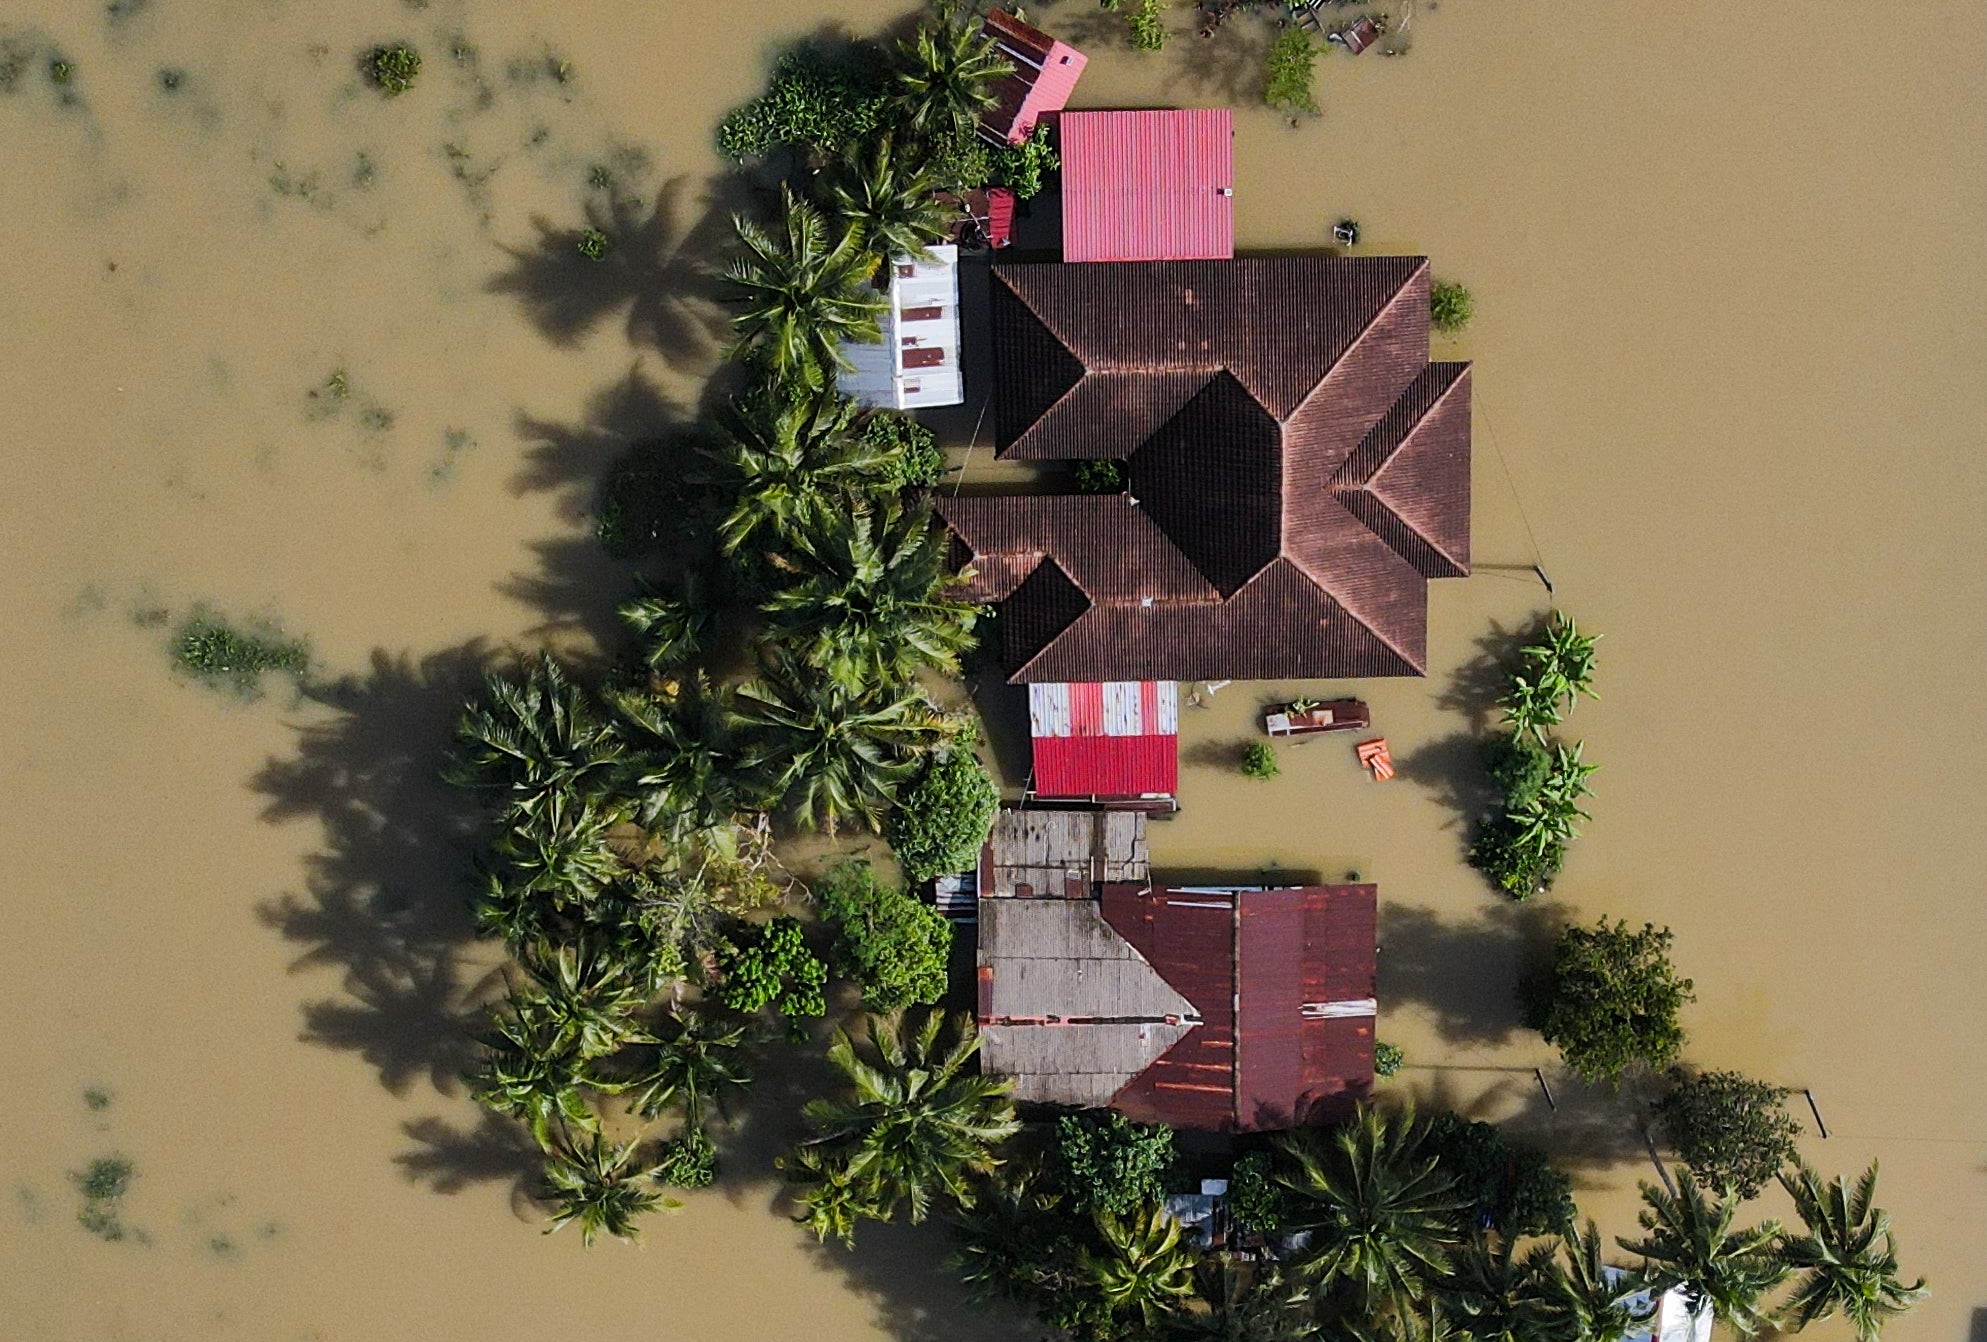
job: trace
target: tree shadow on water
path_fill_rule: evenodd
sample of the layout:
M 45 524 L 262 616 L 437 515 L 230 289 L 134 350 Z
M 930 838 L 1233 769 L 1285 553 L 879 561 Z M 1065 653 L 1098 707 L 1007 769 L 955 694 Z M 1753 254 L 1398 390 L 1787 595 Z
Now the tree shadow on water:
M 442 1118 L 429 1115 L 402 1125 L 413 1146 L 394 1158 L 407 1179 L 442 1194 L 454 1194 L 476 1185 L 507 1184 L 514 1204 L 530 1203 L 536 1193 L 544 1156 L 520 1123 L 487 1111 L 481 1111 L 474 1126 L 458 1127 Z
M 251 783 L 267 800 L 263 818 L 277 824 L 316 819 L 324 833 L 323 848 L 307 858 L 303 889 L 270 899 L 258 911 L 263 922 L 298 947 L 293 973 L 335 972 L 336 989 L 302 1007 L 305 1042 L 357 1054 L 378 1072 L 382 1086 L 400 1096 L 421 1080 L 445 1094 L 455 1093 L 473 1050 L 464 1028 L 485 976 L 464 957 L 474 939 L 466 895 L 476 821 L 472 802 L 442 784 L 437 774 L 458 713 L 491 659 L 489 649 L 476 641 L 419 659 L 376 650 L 368 673 L 310 687 L 306 696 L 330 712 L 299 727 L 294 755 L 266 762 Z
M 1449 921 L 1430 908 L 1384 901 L 1379 916 L 1379 996 L 1385 1002 L 1424 1009 L 1446 1041 L 1457 1045 L 1480 1046 L 1500 1044 L 1514 1037 L 1523 1027 L 1518 988 L 1525 977 L 1543 958 L 1566 919 L 1565 907 L 1551 902 L 1516 903 L 1506 900 L 1462 921 Z
M 934 1218 L 923 1225 L 862 1223 L 853 1250 L 832 1242 L 812 1246 L 820 1264 L 841 1274 L 849 1288 L 871 1303 L 876 1312 L 878 1326 L 898 1342 L 1016 1342 L 1049 1336 L 1046 1328 L 1010 1306 L 972 1303 L 948 1262 L 954 1247 L 948 1228 Z
M 674 366 L 700 367 L 710 361 L 728 329 L 728 318 L 718 304 L 720 283 L 715 263 L 731 235 L 729 217 L 741 188 L 727 177 L 718 180 L 719 197 L 703 201 L 699 210 L 690 205 L 691 178 L 679 176 L 662 185 L 650 203 L 613 189 L 587 207 L 584 228 L 562 228 L 541 217 L 532 221 L 538 238 L 528 247 L 505 249 L 511 263 L 487 282 L 487 291 L 515 297 L 538 331 L 557 346 L 574 347 L 614 314 L 625 311 L 626 334 L 631 343 L 653 349 Z M 596 260 L 580 251 L 587 229 L 606 235 L 608 249 Z

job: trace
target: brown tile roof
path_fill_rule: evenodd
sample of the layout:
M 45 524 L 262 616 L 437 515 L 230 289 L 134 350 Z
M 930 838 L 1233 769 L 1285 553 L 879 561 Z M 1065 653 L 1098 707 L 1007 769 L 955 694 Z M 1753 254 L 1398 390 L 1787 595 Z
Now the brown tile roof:
M 1291 256 L 1212 261 L 998 266 L 992 287 L 996 430 L 1001 456 L 1032 459 L 1123 458 L 1131 464 L 1127 495 L 941 498 L 938 509 L 967 549 L 977 574 L 968 596 L 1005 603 L 1007 668 L 1013 681 L 1318 677 L 1418 674 L 1425 669 L 1426 579 L 1469 572 L 1469 365 L 1429 362 L 1428 268 L 1424 259 Z M 1058 576 L 1034 580 L 1052 558 Z

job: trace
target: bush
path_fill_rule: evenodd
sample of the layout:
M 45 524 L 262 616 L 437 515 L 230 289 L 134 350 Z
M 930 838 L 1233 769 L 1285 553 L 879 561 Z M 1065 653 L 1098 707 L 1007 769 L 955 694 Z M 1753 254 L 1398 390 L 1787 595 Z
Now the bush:
M 802 48 L 781 58 L 765 95 L 732 111 L 721 121 L 717 135 L 718 149 L 728 160 L 743 163 L 761 158 L 776 148 L 791 146 L 810 149 L 824 156 L 833 156 L 851 144 L 866 140 L 882 123 L 888 107 L 887 86 L 880 63 L 870 49 L 858 47 L 847 57 L 837 59 L 813 48 Z
M 1383 1078 L 1390 1078 L 1396 1075 L 1404 1063 L 1405 1053 L 1399 1046 L 1384 1042 L 1376 1042 L 1374 1068 L 1376 1076 Z
M 934 908 L 905 893 L 879 884 L 867 862 L 851 859 L 840 864 L 816 887 L 815 898 L 824 919 L 836 931 L 833 955 L 836 971 L 861 985 L 866 1006 L 879 1011 L 895 1011 L 911 1004 L 935 1004 L 945 995 L 952 926 Z
M 864 423 L 861 436 L 866 445 L 880 451 L 894 451 L 897 455 L 897 483 L 900 488 L 931 488 L 943 477 L 946 466 L 945 458 L 933 431 L 907 414 L 893 411 L 875 411 Z
M 924 165 L 938 189 L 960 194 L 986 186 L 992 180 L 995 169 L 995 151 L 972 128 L 956 133 L 948 133 L 923 142 L 919 147 L 924 157 Z
M 362 68 L 373 83 L 390 97 L 397 97 L 412 87 L 421 70 L 421 57 L 413 47 L 405 43 L 394 43 L 373 48 L 362 58 Z
M 742 943 L 729 944 L 720 958 L 722 1000 L 728 1009 L 749 1015 L 770 1006 L 787 1017 L 819 1017 L 827 1014 L 823 991 L 828 974 L 825 964 L 806 947 L 802 927 L 796 919 L 782 916 L 759 928 L 745 930 Z
M 656 1181 L 663 1185 L 688 1189 L 707 1187 L 715 1180 L 717 1157 L 714 1145 L 701 1129 L 692 1129 L 681 1136 L 662 1144 L 654 1169 Z
M 921 883 L 942 874 L 972 869 L 991 827 L 999 801 L 998 788 L 968 747 L 958 746 L 945 755 L 931 758 L 912 783 L 901 791 L 885 822 L 885 834 L 908 880 Z
M 1169 1127 L 1135 1124 L 1118 1112 L 1106 1110 L 1065 1115 L 1055 1120 L 1054 1157 L 1063 1177 L 1063 1190 L 1079 1208 L 1122 1217 L 1163 1195 L 1163 1177 L 1174 1159 L 1173 1132 Z
M 1672 1074 L 1672 1086 L 1655 1107 L 1660 1126 L 1694 1176 L 1704 1185 L 1748 1199 L 1758 1194 L 1796 1154 L 1795 1140 L 1801 1128 L 1783 1106 L 1790 1091 L 1731 1071 L 1690 1074 L 1679 1069 Z
M 1228 1211 L 1237 1224 L 1250 1231 L 1265 1236 L 1275 1235 L 1283 1229 L 1292 1214 L 1287 1190 L 1275 1177 L 1275 1161 L 1271 1152 L 1258 1150 L 1239 1157 L 1233 1165 L 1226 1202 Z
M 592 261 L 603 261 L 612 248 L 612 241 L 608 234 L 599 229 L 590 227 L 584 230 L 577 241 L 576 248 L 581 256 Z
M 1473 317 L 1474 301 L 1469 291 L 1459 283 L 1437 280 L 1431 286 L 1431 324 L 1440 332 L 1455 333 L 1465 328 Z
M 1528 987 L 1527 1022 L 1559 1049 L 1569 1068 L 1584 1080 L 1613 1082 L 1634 1063 L 1663 1068 L 1676 1061 L 1684 1038 L 1679 1016 L 1682 1005 L 1695 999 L 1692 980 L 1679 978 L 1669 960 L 1673 933 L 1650 924 L 1631 932 L 1625 920 L 1611 924 L 1604 918 L 1591 928 L 1569 926 L 1562 932 L 1546 972 Z
M 1512 1144 L 1512 1170 L 1509 1185 L 1500 1204 L 1493 1214 L 1498 1229 L 1507 1236 L 1543 1235 L 1560 1232 L 1573 1222 L 1577 1213 L 1568 1176 L 1550 1165 L 1544 1152 L 1529 1146 Z
M 1311 36 L 1293 22 L 1282 30 L 1270 45 L 1266 54 L 1263 99 L 1268 107 L 1290 115 L 1317 114 L 1320 110 L 1313 93 L 1314 63 L 1320 49 Z
M 1073 473 L 1075 485 L 1079 492 L 1093 494 L 1113 494 L 1125 492 L 1128 480 L 1128 467 L 1124 461 L 1112 459 L 1088 459 L 1077 461 Z
M 1454 1181 L 1456 1192 L 1471 1201 L 1474 1220 L 1486 1216 L 1501 1233 L 1510 1236 L 1550 1233 L 1562 1227 L 1575 1214 L 1568 1177 L 1550 1167 L 1542 1153 L 1533 1148 L 1510 1142 L 1496 1126 L 1445 1111 L 1431 1119 L 1427 1141 L 1440 1169 Z
M 1500 735 L 1486 742 L 1481 753 L 1488 777 L 1504 799 L 1503 811 L 1516 810 L 1536 800 L 1552 769 L 1553 754 L 1531 736 Z
M 1169 35 L 1164 20 L 1165 0 L 1103 0 L 1103 8 L 1123 13 L 1126 19 L 1128 42 L 1132 49 L 1146 51 L 1163 50 Z
M 1033 133 L 1018 145 L 1003 145 L 993 150 L 991 177 L 992 183 L 1011 189 L 1018 199 L 1025 200 L 1038 195 L 1044 188 L 1046 175 L 1058 171 L 1061 165 L 1059 157 L 1048 142 L 1046 125 L 1038 125 Z
M 1500 891 L 1520 902 L 1550 888 L 1564 860 L 1565 844 L 1554 841 L 1541 848 L 1520 843 L 1520 828 L 1506 816 L 1501 813 L 1480 822 L 1466 858 L 1471 865 L 1485 874 Z
M 1280 768 L 1273 749 L 1267 742 L 1251 742 L 1244 750 L 1240 767 L 1242 774 L 1252 779 L 1268 780 L 1280 775 Z

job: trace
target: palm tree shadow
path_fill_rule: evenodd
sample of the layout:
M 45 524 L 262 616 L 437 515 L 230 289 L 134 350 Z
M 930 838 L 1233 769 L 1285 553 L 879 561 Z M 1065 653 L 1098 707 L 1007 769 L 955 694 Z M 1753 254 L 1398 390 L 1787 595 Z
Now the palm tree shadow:
M 307 688 L 307 697 L 330 712 L 300 725 L 295 754 L 265 762 L 250 784 L 267 799 L 263 818 L 274 825 L 314 819 L 325 833 L 322 850 L 307 858 L 303 889 L 270 898 L 257 911 L 264 924 L 298 947 L 292 973 L 337 973 L 336 990 L 302 1006 L 304 1042 L 360 1055 L 397 1096 L 422 1079 L 444 1094 L 455 1092 L 473 1050 L 465 1028 L 485 976 L 465 955 L 474 939 L 466 895 L 477 820 L 470 803 L 444 786 L 437 772 L 457 714 L 491 656 L 479 641 L 420 658 L 375 651 L 369 673 Z
M 482 1184 L 507 1184 L 514 1201 L 531 1199 L 543 1156 L 520 1124 L 485 1110 L 473 1127 L 460 1128 L 435 1115 L 412 1120 L 402 1126 L 413 1146 L 394 1158 L 408 1181 L 419 1184 L 448 1196 Z
M 1505 694 L 1512 671 L 1520 665 L 1520 649 L 1540 636 L 1545 626 L 1546 614 L 1542 612 L 1521 626 L 1507 627 L 1493 620 L 1487 632 L 1477 638 L 1473 655 L 1458 666 L 1433 702 L 1439 710 L 1464 714 L 1471 732 L 1478 735 L 1488 732 L 1499 719 L 1498 701 Z
M 613 189 L 586 207 L 586 229 L 563 228 L 540 216 L 532 221 L 538 237 L 528 247 L 504 249 L 511 263 L 487 282 L 486 291 L 515 297 L 539 332 L 559 347 L 575 347 L 612 315 L 623 311 L 629 341 L 657 351 L 671 365 L 698 368 L 708 363 L 727 329 L 727 317 L 718 305 L 719 285 L 715 264 L 730 233 L 731 195 L 744 189 L 729 174 L 717 186 L 727 196 L 703 201 L 693 220 L 687 197 L 693 181 L 687 174 L 664 183 L 650 203 Z M 593 260 L 580 251 L 587 229 L 606 234 L 608 250 Z
M 1046 1328 L 1009 1306 L 968 1304 L 963 1288 L 947 1265 L 952 1250 L 951 1235 L 943 1225 L 865 1224 L 859 1228 L 853 1250 L 836 1244 L 815 1244 L 812 1251 L 821 1264 L 842 1274 L 848 1287 L 872 1303 L 879 1328 L 900 1342 L 1006 1342 L 1045 1334 Z

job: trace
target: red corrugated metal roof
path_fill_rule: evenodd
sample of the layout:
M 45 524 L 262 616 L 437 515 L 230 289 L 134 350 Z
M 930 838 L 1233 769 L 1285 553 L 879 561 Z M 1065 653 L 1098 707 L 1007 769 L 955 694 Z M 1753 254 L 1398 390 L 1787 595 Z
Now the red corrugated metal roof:
M 996 50 L 1014 69 L 995 86 L 995 102 L 982 117 L 982 133 L 994 140 L 1017 144 L 1028 137 L 1043 114 L 1064 109 L 1088 60 L 1082 53 L 1000 9 L 988 13 L 982 32 L 994 41 Z
M 1070 262 L 1223 259 L 1233 257 L 1233 114 L 1225 108 L 1156 111 L 1066 112 L 1057 121 L 1061 157 L 1064 259 Z
M 1176 735 L 1038 737 L 1034 742 L 1034 791 L 1041 797 L 1085 797 L 1128 798 L 1174 795 L 1178 785 L 1178 739 Z

